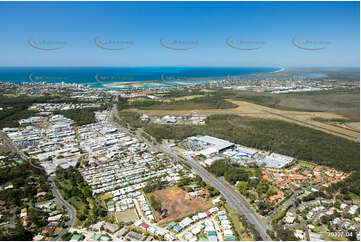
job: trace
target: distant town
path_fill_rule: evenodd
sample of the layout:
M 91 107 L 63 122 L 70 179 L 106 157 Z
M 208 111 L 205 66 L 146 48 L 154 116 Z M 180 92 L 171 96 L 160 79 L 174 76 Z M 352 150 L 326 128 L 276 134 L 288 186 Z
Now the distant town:
M 214 90 L 263 92 L 275 95 L 359 88 L 359 82 L 344 82 L 329 80 L 287 80 L 274 78 L 255 81 L 227 81 L 187 87 L 115 90 L 89 88 L 85 85 L 60 83 L 0 83 L 1 94 L 5 99 L 1 106 L 4 122 L 1 128 L 0 172 L 10 174 L 1 178 L 0 189 L 7 196 L 0 196 L 1 238 L 24 238 L 28 240 L 68 240 L 73 241 L 144 240 L 225 241 L 248 240 L 359 240 L 360 222 L 359 196 L 351 192 L 338 189 L 355 174 L 352 170 L 341 170 L 326 162 L 317 164 L 308 160 L 270 149 L 256 147 L 252 144 L 238 143 L 224 137 L 205 135 L 202 130 L 209 127 L 209 114 L 196 112 L 173 114 L 165 109 L 164 114 L 136 114 L 128 108 L 156 105 L 161 109 L 167 104 L 176 110 L 200 98 L 198 103 L 193 103 L 198 109 L 203 108 L 201 92 L 214 94 Z M 186 127 L 194 129 L 193 133 L 177 138 L 161 138 L 148 132 L 158 127 L 169 128 Z M 215 108 L 221 110 L 234 107 L 218 98 Z M 230 119 L 228 124 L 238 128 L 253 129 Z

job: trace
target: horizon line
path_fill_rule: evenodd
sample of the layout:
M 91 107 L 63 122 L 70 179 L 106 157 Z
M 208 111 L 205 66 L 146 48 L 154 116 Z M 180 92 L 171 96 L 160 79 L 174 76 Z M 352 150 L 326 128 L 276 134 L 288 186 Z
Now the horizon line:
M 92 65 L 86 66 L 67 66 L 56 65 L 52 66 L 0 66 L 0 68 L 22 68 L 24 67 L 29 68 L 50 67 L 48 68 L 63 67 L 69 68 L 98 67 L 121 68 L 127 68 L 148 67 L 197 67 L 204 68 L 208 67 L 213 68 L 231 67 L 238 68 L 258 68 L 262 67 L 269 68 L 360 68 L 360 66 L 235 66 L 231 65 L 227 66 L 228 65 L 222 66 L 211 66 L 191 65 L 153 65 L 155 66 L 149 65 L 128 66 L 90 66 Z

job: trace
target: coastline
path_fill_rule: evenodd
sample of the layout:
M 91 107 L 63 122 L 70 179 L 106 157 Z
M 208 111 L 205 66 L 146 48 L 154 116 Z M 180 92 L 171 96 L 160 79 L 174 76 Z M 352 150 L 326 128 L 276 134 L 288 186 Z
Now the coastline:
M 141 89 L 183 86 L 205 84 L 209 83 L 226 81 L 228 76 L 239 77 L 243 77 L 257 75 L 265 75 L 283 71 L 285 68 L 269 67 L 186 67 L 181 69 L 178 67 L 166 67 L 159 69 L 159 67 L 154 68 L 150 67 L 139 67 L 139 70 L 132 68 L 106 68 L 100 67 L 88 68 L 85 72 L 83 67 L 80 75 L 77 67 L 71 68 L 48 68 L 37 67 L 35 71 L 32 67 L 26 67 L 19 70 L 17 68 L 0 72 L 0 81 L 16 83 L 34 83 L 38 82 L 55 83 L 82 84 L 87 85 L 91 88 L 113 89 L 124 89 L 143 88 Z M 162 80 L 164 74 L 167 78 Z
M 170 82 L 159 80 L 154 80 L 150 81 L 136 81 L 130 82 L 132 81 L 122 82 L 103 83 L 100 81 L 98 81 L 104 88 L 109 89 L 114 89 L 120 88 L 118 89 L 137 88 L 141 88 L 145 89 L 154 88 L 169 87 Z M 249 74 L 240 75 L 238 76 L 259 75 L 264 75 L 271 74 L 284 71 L 286 69 L 282 66 L 279 70 L 268 72 Z M 222 78 L 219 76 L 215 76 L 213 77 L 209 77 L 193 78 L 198 80 L 199 81 L 203 79 L 208 79 L 209 81 L 208 83 L 214 82 L 218 78 Z M 186 86 L 191 85 L 196 83 L 185 83 L 181 85 L 179 86 Z M 192 80 L 192 77 L 187 78 Z M 141 85 L 143 84 L 149 84 L 147 85 Z
M 284 66 L 283 68 L 282 66 L 281 69 L 273 72 L 267 73 L 270 74 L 281 72 L 285 70 Z

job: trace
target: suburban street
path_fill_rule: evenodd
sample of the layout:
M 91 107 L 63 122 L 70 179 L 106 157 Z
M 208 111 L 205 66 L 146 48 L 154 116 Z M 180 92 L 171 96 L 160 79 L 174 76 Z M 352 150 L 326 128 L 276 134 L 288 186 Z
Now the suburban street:
M 67 210 L 69 217 L 69 219 L 66 224 L 65 229 L 63 226 L 63 229 L 54 237 L 51 240 L 55 241 L 61 238 L 61 236 L 65 234 L 72 226 L 74 224 L 76 213 L 75 209 L 63 199 L 55 184 L 55 182 L 51 179 L 53 178 L 49 178 L 48 182 L 49 181 L 51 185 L 51 188 L 53 195 L 59 204 L 61 204 Z
M 14 224 L 15 218 L 15 209 L 13 208 L 10 209 L 9 217 L 9 221 L 8 228 L 10 228 L 14 229 L 15 227 L 15 222 Z
M 177 238 L 177 237 L 173 232 L 169 231 L 168 231 L 157 225 L 157 224 L 150 221 L 149 220 L 147 217 L 145 217 L 141 209 L 138 201 L 136 200 L 135 199 L 134 203 L 139 216 L 141 217 L 140 219 L 144 222 L 160 231 L 163 231 L 164 233 L 168 233 L 175 238 Z
M 256 213 L 248 202 L 231 186 L 226 182 L 216 178 L 213 174 L 210 173 L 197 162 L 192 159 L 188 157 L 182 157 L 173 151 L 161 145 L 157 144 L 152 144 L 141 135 L 141 129 L 136 130 L 136 136 L 150 147 L 157 149 L 159 151 L 169 155 L 169 156 L 174 158 L 183 162 L 192 168 L 194 172 L 200 176 L 208 183 L 217 189 L 222 194 L 229 204 L 235 208 L 238 213 L 245 216 L 246 219 L 255 226 L 255 229 L 259 232 L 262 239 L 270 241 L 271 240 L 270 236 L 265 232 L 271 227 L 264 221 L 258 217 Z M 114 117 L 119 118 L 117 114 L 117 106 L 118 105 L 114 104 L 111 111 L 113 119 L 111 119 L 116 127 L 125 132 L 129 134 L 129 130 L 121 126 L 115 121 Z M 151 140 L 155 141 L 154 138 Z
M 197 162 L 189 158 L 182 157 L 182 161 L 188 165 L 199 175 L 208 183 L 213 186 L 220 191 L 229 204 L 233 206 L 236 210 L 240 214 L 245 216 L 246 219 L 255 226 L 255 228 L 260 234 L 263 240 L 271 240 L 270 236 L 266 232 L 269 227 L 266 222 L 260 219 L 255 212 L 248 203 L 234 188 L 227 183 L 218 179 L 212 174 L 210 173 Z M 161 146 L 157 145 L 156 148 L 165 153 L 175 158 L 180 158 L 177 154 L 170 150 Z
M 299 218 L 301 222 L 300 224 L 290 225 L 285 225 L 286 228 L 303 228 L 305 232 L 307 242 L 308 241 L 310 241 L 309 230 L 309 229 L 306 224 L 303 220 L 301 216 L 298 216 L 298 218 Z
M 290 197 L 280 206 L 275 209 L 269 217 L 270 221 L 273 218 L 278 217 L 281 212 L 286 209 L 290 206 L 294 205 L 296 199 L 299 194 L 296 192 L 294 193 L 293 193 L 291 197 Z
M 182 240 L 184 240 L 184 238 L 183 238 L 186 233 L 190 232 L 195 228 L 201 224 L 203 224 L 207 221 L 211 221 L 214 225 L 215 226 L 217 235 L 218 241 L 224 241 L 222 235 L 221 230 L 218 223 L 217 222 L 214 217 L 213 215 L 212 217 L 204 219 L 188 227 L 180 233 L 179 232 L 178 237 Z
M 75 209 L 64 200 L 63 199 L 60 194 L 55 185 L 54 181 L 50 178 L 49 177 L 48 181 L 51 187 L 51 190 L 54 197 L 57 201 L 58 203 L 65 207 L 68 212 L 69 217 L 69 221 L 66 224 L 65 228 L 62 229 L 56 236 L 51 239 L 53 240 L 57 240 L 71 228 L 75 220 Z M 38 169 L 43 169 L 43 168 L 33 164 L 29 158 L 12 142 L 6 134 L 0 131 L 0 136 L 4 142 L 5 143 L 9 146 L 11 150 L 19 155 L 22 159 L 27 160 L 29 161 L 30 165 Z
M 155 145 L 144 139 L 140 133 L 140 130 L 137 130 L 136 133 L 138 138 L 144 142 L 151 147 L 155 148 L 160 151 L 167 154 L 172 157 L 183 162 L 188 165 L 200 176 L 208 183 L 213 186 L 218 190 L 219 190 L 224 197 L 236 210 L 236 211 L 245 216 L 246 219 L 255 226 L 255 228 L 260 234 L 263 240 L 271 240 L 270 236 L 266 233 L 267 229 L 270 229 L 269 225 L 264 221 L 259 218 L 255 212 L 248 203 L 235 189 L 226 182 L 217 179 L 214 175 L 210 173 L 197 162 L 187 157 L 181 157 L 173 151 L 163 146 L 159 145 Z

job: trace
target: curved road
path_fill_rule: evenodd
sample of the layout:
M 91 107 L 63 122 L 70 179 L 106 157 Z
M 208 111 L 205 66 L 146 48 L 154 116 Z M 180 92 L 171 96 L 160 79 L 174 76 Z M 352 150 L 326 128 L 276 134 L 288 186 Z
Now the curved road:
M 76 213 L 75 209 L 63 199 L 55 184 L 55 183 L 50 177 L 48 181 L 50 182 L 52 192 L 58 203 L 59 203 L 64 207 L 65 207 L 67 211 L 69 216 L 69 220 L 67 222 L 65 226 L 56 236 L 52 238 L 53 241 L 56 240 L 60 239 L 72 226 L 74 224 Z
M 50 178 L 49 177 L 48 181 L 50 184 L 52 193 L 58 203 L 65 207 L 68 213 L 70 219 L 69 220 L 66 224 L 66 226 L 54 237 L 52 237 L 52 240 L 57 240 L 70 229 L 73 224 L 75 220 L 75 215 L 76 213 L 74 208 L 64 200 L 57 189 L 55 185 L 55 182 Z M 22 159 L 27 160 L 29 161 L 30 165 L 38 169 L 43 169 L 43 167 L 41 167 L 34 165 L 28 157 L 16 146 L 6 134 L 0 131 L 0 138 L 9 146 L 11 150 L 19 155 Z

